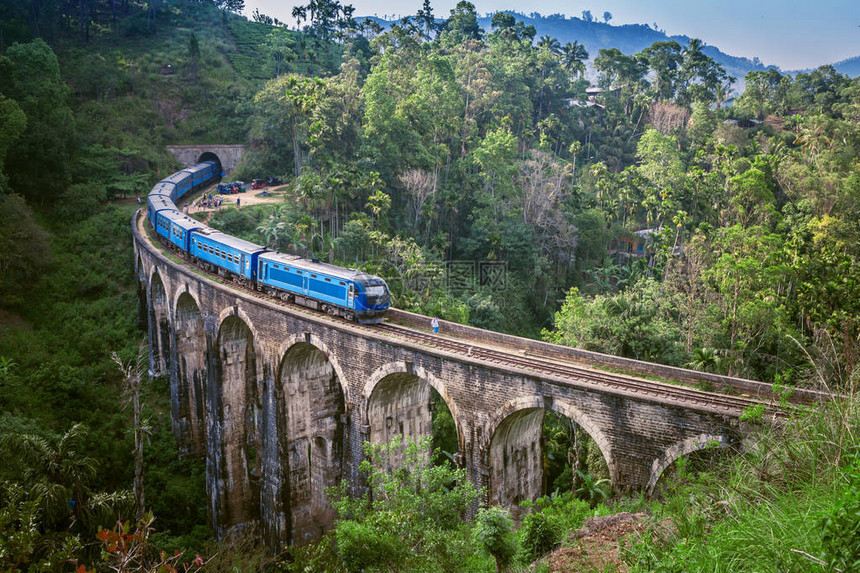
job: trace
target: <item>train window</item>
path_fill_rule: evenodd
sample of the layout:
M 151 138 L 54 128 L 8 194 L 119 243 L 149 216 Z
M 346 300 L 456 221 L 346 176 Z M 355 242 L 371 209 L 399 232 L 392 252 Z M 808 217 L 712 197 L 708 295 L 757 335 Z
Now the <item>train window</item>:
M 222 258 L 226 259 L 227 257 L 227 253 L 222 251 L 221 256 Z
M 301 270 L 297 270 L 296 272 L 301 275 L 302 273 L 303 275 L 303 271 Z
M 317 278 L 317 275 L 315 274 L 311 274 L 312 279 L 313 278 Z
M 280 267 L 276 264 L 273 264 L 274 269 L 275 268 L 279 268 Z
M 366 287 L 366 294 L 369 296 L 379 296 L 384 295 L 385 291 L 384 287 L 380 285 L 370 286 Z
M 342 286 L 346 286 L 346 283 L 342 281 L 339 281 L 339 285 Z
M 331 279 L 327 277 L 325 277 L 325 281 L 327 282 L 331 282 Z

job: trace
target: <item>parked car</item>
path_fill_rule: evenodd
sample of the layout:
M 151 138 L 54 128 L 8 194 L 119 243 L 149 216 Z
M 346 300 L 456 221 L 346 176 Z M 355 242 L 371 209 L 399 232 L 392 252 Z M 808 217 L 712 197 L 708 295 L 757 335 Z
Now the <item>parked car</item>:
M 252 189 L 260 189 L 266 187 L 266 182 L 264 179 L 260 178 L 256 178 L 252 180 Z

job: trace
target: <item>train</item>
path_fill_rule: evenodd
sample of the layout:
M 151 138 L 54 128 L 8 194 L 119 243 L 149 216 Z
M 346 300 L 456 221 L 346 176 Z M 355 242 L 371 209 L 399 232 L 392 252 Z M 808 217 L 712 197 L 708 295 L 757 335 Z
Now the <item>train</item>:
M 206 187 L 221 176 L 218 163 L 205 161 L 177 172 L 158 182 L 147 196 L 146 215 L 153 230 L 168 247 L 181 253 L 195 264 L 241 285 L 280 299 L 364 324 L 380 324 L 390 304 L 390 290 L 382 278 L 354 269 L 346 268 L 270 249 L 216 230 L 182 213 L 177 207 L 177 203 L 182 197 Z

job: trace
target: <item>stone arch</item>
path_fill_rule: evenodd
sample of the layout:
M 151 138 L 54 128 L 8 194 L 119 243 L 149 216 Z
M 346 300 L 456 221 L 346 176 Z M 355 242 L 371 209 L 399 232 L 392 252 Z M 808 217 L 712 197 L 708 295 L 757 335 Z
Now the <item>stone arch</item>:
M 220 159 L 217 154 L 211 151 L 203 151 L 197 159 L 197 163 L 201 163 L 207 161 L 212 161 L 216 162 L 217 166 L 217 174 L 219 175 L 223 172 L 222 163 Z
M 419 391 L 410 404 L 414 411 L 407 413 L 407 418 L 415 413 L 421 416 L 421 422 L 412 417 L 413 423 L 404 425 L 416 430 L 416 424 L 432 433 L 432 414 L 429 388 L 426 397 L 427 413 L 419 413 L 424 403 L 424 396 L 420 389 L 410 385 L 420 380 L 438 393 L 447 406 L 454 421 L 457 436 L 458 450 L 464 452 L 464 440 L 461 428 L 461 417 L 457 403 L 451 397 L 445 384 L 435 376 L 419 365 L 404 361 L 386 363 L 374 371 L 366 382 L 363 392 L 365 423 L 369 428 L 368 440 L 372 443 L 387 442 L 398 433 L 403 420 L 398 421 L 396 416 L 383 416 L 387 431 L 383 432 L 378 420 L 374 425 L 372 411 L 372 399 L 374 394 L 381 385 L 407 381 L 410 386 L 404 389 L 411 391 Z M 412 437 L 418 437 L 416 433 L 406 433 Z M 391 424 L 387 421 L 391 417 Z
M 663 455 L 657 458 L 652 462 L 649 480 L 645 489 L 647 495 L 652 495 L 662 473 L 676 460 L 691 453 L 715 446 L 722 448 L 730 445 L 730 440 L 726 435 L 701 434 L 700 435 L 688 438 L 669 447 Z
M 198 301 L 187 289 L 179 292 L 174 304 L 175 312 L 174 321 L 174 336 L 176 351 L 173 355 L 174 367 L 171 374 L 171 407 L 173 427 L 181 452 L 185 453 L 200 454 L 204 452 L 206 442 L 204 396 L 207 374 L 205 325 Z
M 170 305 L 165 285 L 157 268 L 153 267 L 150 277 L 148 290 L 149 310 L 148 329 L 150 352 L 150 370 L 152 375 L 159 375 L 168 371 L 168 362 L 171 355 L 170 348 Z
M 604 432 L 596 426 L 592 420 L 577 408 L 565 402 L 560 402 L 554 400 L 550 408 L 554 411 L 568 418 L 581 428 L 593 439 L 601 453 L 607 465 L 610 475 L 610 481 L 614 484 L 618 484 L 618 474 L 613 454 L 613 449 L 610 441 Z
M 555 400 L 549 401 L 537 395 L 517 398 L 506 403 L 491 419 L 488 435 L 488 443 L 482 444 L 482 459 L 489 472 L 488 494 L 490 503 L 509 507 L 516 516 L 520 501 L 538 498 L 543 492 L 543 449 L 541 441 L 544 414 L 548 409 L 564 416 L 584 430 L 596 443 L 608 466 L 612 482 L 617 484 L 617 471 L 613 458 L 611 443 L 603 431 L 598 428 L 590 418 L 573 405 Z
M 213 351 L 208 362 L 209 373 L 206 390 L 207 482 L 210 492 L 211 514 L 217 530 L 221 536 L 228 528 L 257 521 L 260 513 L 260 487 L 261 447 L 260 436 L 262 405 L 259 385 L 260 375 L 255 346 L 256 338 L 250 325 L 236 313 L 231 313 L 220 323 Z
M 515 517 L 519 518 L 519 503 L 525 500 L 538 498 L 542 492 L 543 464 L 542 427 L 545 410 L 542 399 L 539 404 L 532 402 L 529 406 L 512 411 L 494 428 L 490 438 L 489 446 L 486 450 L 488 456 L 489 480 L 488 489 L 489 503 L 509 508 Z
M 304 343 L 310 344 L 318 349 L 324 354 L 334 370 L 337 379 L 340 385 L 340 390 L 343 394 L 346 403 L 350 404 L 350 393 L 348 383 L 336 352 L 333 352 L 324 340 L 309 332 L 291 336 L 278 345 L 275 356 L 284 357 L 291 347 L 297 344 Z
M 255 341 L 261 340 L 257 331 L 257 330 L 249 316 L 237 303 L 232 306 L 224 306 L 220 311 L 218 315 L 217 322 L 221 326 L 232 317 L 234 317 L 240 320 L 250 332 L 251 337 Z
M 284 531 L 276 531 L 272 534 L 281 541 L 291 544 L 304 545 L 319 539 L 333 524 L 335 514 L 325 493 L 326 488 L 336 486 L 343 477 L 344 447 L 345 396 L 336 372 L 327 354 L 311 343 L 302 341 L 291 346 L 282 357 L 275 386 L 280 466 L 280 492 L 275 493 L 278 514 L 284 515 L 277 522 L 283 525 Z

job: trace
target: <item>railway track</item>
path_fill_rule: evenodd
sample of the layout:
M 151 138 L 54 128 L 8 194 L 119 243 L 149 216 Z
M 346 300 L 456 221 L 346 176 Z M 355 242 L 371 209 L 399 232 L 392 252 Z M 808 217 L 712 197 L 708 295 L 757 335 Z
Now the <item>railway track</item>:
M 618 391 L 661 402 L 671 401 L 676 404 L 704 408 L 710 410 L 716 409 L 729 415 L 739 415 L 746 408 L 767 402 L 759 399 L 721 394 L 624 375 L 595 370 L 575 364 L 531 355 L 526 356 L 513 351 L 504 351 L 458 339 L 449 338 L 394 324 L 363 325 L 291 302 L 273 297 L 229 280 L 215 272 L 208 271 L 195 264 L 180 252 L 167 248 L 169 252 L 197 271 L 205 274 L 220 283 L 242 291 L 258 299 L 304 314 L 390 338 L 404 341 L 436 349 L 494 366 L 530 372 L 536 375 L 547 374 L 579 384 L 585 383 L 606 391 Z M 141 233 L 152 244 L 152 240 L 143 224 Z M 166 248 L 163 242 L 157 241 L 161 247 Z M 779 410 L 771 406 L 776 414 Z
M 608 390 L 623 390 L 640 396 L 664 400 L 669 399 L 688 404 L 694 404 L 736 413 L 762 402 L 748 397 L 726 395 L 707 392 L 687 387 L 652 381 L 625 375 L 603 372 L 574 364 L 532 356 L 525 356 L 517 353 L 471 344 L 466 341 L 450 339 L 404 327 L 384 323 L 373 328 L 396 337 L 440 349 L 495 365 L 533 372 L 537 374 L 550 374 L 557 377 L 582 382 Z

